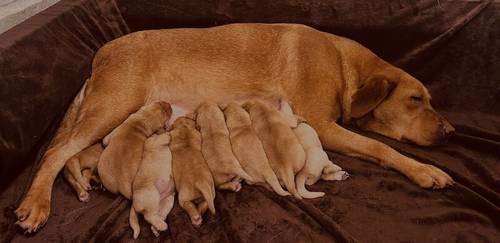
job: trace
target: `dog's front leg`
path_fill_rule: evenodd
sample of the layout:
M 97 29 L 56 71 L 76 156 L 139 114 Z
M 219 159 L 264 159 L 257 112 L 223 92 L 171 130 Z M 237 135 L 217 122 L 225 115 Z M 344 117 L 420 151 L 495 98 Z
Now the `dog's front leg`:
M 436 167 L 428 164 L 424 164 L 401 154 L 387 145 L 372 139 L 360 135 L 343 128 L 335 123 L 324 123 L 315 125 L 323 145 L 328 149 L 339 152 L 344 154 L 374 161 L 382 166 L 394 169 L 402 173 L 421 187 L 426 188 L 443 188 L 454 184 L 453 179 L 443 171 Z

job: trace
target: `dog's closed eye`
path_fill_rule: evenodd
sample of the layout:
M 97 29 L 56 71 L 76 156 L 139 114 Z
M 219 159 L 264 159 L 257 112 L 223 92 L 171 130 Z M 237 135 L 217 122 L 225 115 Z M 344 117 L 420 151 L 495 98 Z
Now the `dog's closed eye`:
M 419 103 L 423 102 L 423 98 L 422 96 L 418 96 L 414 95 L 416 96 L 410 96 L 410 99 L 414 102 Z

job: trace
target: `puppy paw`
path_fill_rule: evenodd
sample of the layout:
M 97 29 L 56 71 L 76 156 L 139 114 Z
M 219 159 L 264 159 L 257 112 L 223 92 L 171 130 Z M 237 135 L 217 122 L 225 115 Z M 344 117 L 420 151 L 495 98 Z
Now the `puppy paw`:
M 241 183 L 236 183 L 234 186 L 233 190 L 235 191 L 233 192 L 238 192 L 239 191 L 243 188 L 242 187 Z
M 50 199 L 42 194 L 28 194 L 21 204 L 16 210 L 15 213 L 18 219 L 19 220 L 15 223 L 25 230 L 25 233 L 34 233 L 47 222 L 50 211 Z
M 78 197 L 81 202 L 88 202 L 90 198 L 90 196 L 88 192 L 80 192 Z
M 335 172 L 335 177 L 339 179 L 337 180 L 345 180 L 349 178 L 350 176 L 348 172 L 344 171 L 340 171 L 336 173 Z
M 200 226 L 202 223 L 202 217 L 200 215 L 196 215 L 196 216 L 191 217 L 191 221 L 194 226 Z
M 453 185 L 454 183 L 453 179 L 447 174 L 440 169 L 434 166 L 426 164 L 420 164 L 407 175 L 409 178 L 421 187 L 424 188 L 441 189 Z

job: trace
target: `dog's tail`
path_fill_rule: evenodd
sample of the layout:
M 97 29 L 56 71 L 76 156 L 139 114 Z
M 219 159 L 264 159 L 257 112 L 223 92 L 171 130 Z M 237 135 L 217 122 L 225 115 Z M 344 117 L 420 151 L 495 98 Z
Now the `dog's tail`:
M 308 174 L 305 169 L 302 169 L 298 174 L 296 178 L 296 181 L 297 189 L 300 195 L 305 198 L 316 198 L 324 196 L 326 194 L 323 192 L 312 192 L 307 190 L 305 186 L 305 183 L 308 176 Z
M 214 202 L 215 195 L 215 191 L 214 186 L 207 183 L 198 183 L 197 186 L 198 190 L 200 191 L 208 205 L 209 211 L 214 215 L 216 214 Z
M 279 172 L 281 179 L 283 182 L 287 190 L 298 199 L 302 199 L 301 195 L 298 193 L 296 188 L 294 174 L 292 168 L 282 168 Z
M 282 188 L 279 182 L 277 177 L 270 167 L 268 172 L 264 174 L 264 176 L 265 180 L 278 195 L 283 196 L 287 196 L 291 195 L 291 194 Z
M 137 239 L 140 233 L 140 229 L 138 217 L 137 213 L 134 208 L 133 205 L 131 205 L 129 217 L 129 224 L 133 231 L 133 238 L 136 239 Z

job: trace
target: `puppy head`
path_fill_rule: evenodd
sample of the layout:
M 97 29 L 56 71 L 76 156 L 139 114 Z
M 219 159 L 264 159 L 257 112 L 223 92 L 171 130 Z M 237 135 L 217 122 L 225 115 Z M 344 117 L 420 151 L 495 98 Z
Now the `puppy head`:
M 195 121 L 192 119 L 188 117 L 184 116 L 185 117 L 180 117 L 176 119 L 172 125 L 173 129 L 186 128 L 195 128 Z
M 428 146 L 438 144 L 453 134 L 454 129 L 448 121 L 434 110 L 430 103 L 431 97 L 427 89 L 416 79 L 401 70 L 397 71 L 381 72 L 371 77 L 359 87 L 352 97 L 351 110 L 351 117 L 357 119 L 356 124 L 362 129 L 371 131 L 402 141 L 410 141 L 422 146 Z

